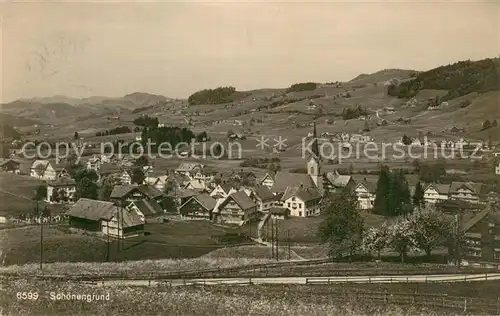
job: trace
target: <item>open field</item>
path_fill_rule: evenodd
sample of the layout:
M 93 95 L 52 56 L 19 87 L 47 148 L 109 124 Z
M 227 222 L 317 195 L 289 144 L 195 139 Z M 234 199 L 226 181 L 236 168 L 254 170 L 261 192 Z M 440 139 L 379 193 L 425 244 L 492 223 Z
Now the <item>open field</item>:
M 6 280 L 0 292 L 0 302 L 4 308 L 3 312 L 9 315 L 35 315 L 61 313 L 73 313 L 78 310 L 78 315 L 113 315 L 134 314 L 191 315 L 260 315 L 264 316 L 299 315 L 437 315 L 463 312 L 463 302 L 465 297 L 469 299 L 468 311 L 476 314 L 495 313 L 495 302 L 497 298 L 492 296 L 498 295 L 499 282 L 471 283 L 435 284 L 333 285 L 277 285 L 234 287 L 224 286 L 202 287 L 189 287 L 168 289 L 149 287 L 130 288 L 126 287 L 113 287 L 97 288 L 82 284 L 19 280 L 12 281 Z M 60 293 L 109 295 L 109 300 L 88 302 L 84 301 L 51 300 L 51 293 Z M 40 295 L 37 301 L 16 300 L 15 292 L 27 292 L 26 288 Z M 448 294 L 443 308 L 442 294 Z M 386 289 L 389 296 L 384 295 Z
M 198 257 L 213 250 L 230 245 L 235 242 L 240 243 L 250 243 L 244 236 L 235 240 L 225 241 L 224 237 L 228 233 L 238 234 L 241 230 L 228 228 L 221 228 L 206 222 L 170 222 L 159 224 L 149 224 L 145 227 L 149 235 L 126 239 L 123 246 L 123 250 L 119 250 L 119 246 L 116 240 L 110 240 L 110 261 L 118 261 L 173 258 L 191 258 Z M 43 256 L 44 262 L 102 262 L 106 261 L 108 249 L 107 240 L 99 237 L 74 233 L 70 233 L 65 225 L 44 227 L 44 252 Z M 33 263 L 38 262 L 40 258 L 40 226 L 28 226 L 23 228 L 2 230 L 0 236 L 3 265 Z

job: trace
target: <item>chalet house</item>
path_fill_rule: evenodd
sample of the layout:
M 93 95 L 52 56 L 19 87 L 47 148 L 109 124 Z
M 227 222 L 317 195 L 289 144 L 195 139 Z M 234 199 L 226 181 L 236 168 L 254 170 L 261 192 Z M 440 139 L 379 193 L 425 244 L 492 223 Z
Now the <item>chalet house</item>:
M 341 175 L 335 172 L 329 172 L 324 174 L 324 182 L 323 187 L 325 192 L 332 193 L 340 193 L 346 190 L 350 190 L 354 188 L 356 184 L 352 176 L 346 175 Z
M 144 185 L 145 184 L 155 187 L 158 190 L 162 192 L 164 192 L 166 183 L 167 183 L 168 177 L 167 175 L 161 175 L 159 176 L 146 176 L 144 181 Z
M 59 164 L 52 164 L 47 160 L 37 160 L 32 163 L 30 170 L 30 175 L 39 179 L 47 181 L 54 180 L 61 177 L 69 177 L 69 174 L 63 166 Z
M 261 180 L 260 178 L 259 184 L 265 186 L 270 189 L 272 188 L 274 184 L 274 180 L 273 176 L 268 173 L 266 173 L 266 174 Z
M 214 211 L 215 221 L 219 223 L 236 224 L 241 225 L 257 216 L 257 205 L 242 191 L 238 191 L 228 196 L 225 200 L 221 201 Z
M 184 175 L 190 178 L 191 179 L 193 179 L 194 175 L 196 174 L 203 169 L 204 165 L 203 165 L 199 163 L 181 163 L 177 169 L 175 169 L 175 173 L 177 174 Z
M 130 185 L 132 182 L 131 176 L 129 171 L 127 170 L 123 170 L 120 175 L 119 178 L 120 183 L 123 185 Z
M 204 170 L 199 170 L 192 176 L 194 180 L 201 180 L 207 182 L 212 182 L 216 173 L 215 171 L 211 172 Z
M 257 210 L 260 212 L 266 212 L 275 205 L 276 197 L 271 191 L 270 189 L 265 186 L 258 186 L 255 188 L 253 188 L 250 192 L 249 196 L 254 202 L 257 206 Z
M 246 181 L 244 182 L 249 183 L 254 184 L 256 181 L 256 175 L 252 172 L 246 172 L 241 170 L 240 172 L 236 172 L 231 176 L 231 180 L 240 182 L 242 181 Z
M 426 203 L 430 203 L 432 204 L 449 199 L 450 189 L 450 185 L 448 184 L 438 184 L 430 183 L 424 190 L 424 199 Z
M 120 177 L 122 172 L 122 171 L 119 165 L 115 164 L 107 163 L 100 164 L 100 165 L 98 174 L 100 179 L 101 179 L 105 177 L 113 176 Z
M 98 157 L 92 157 L 87 161 L 86 165 L 86 169 L 89 170 L 94 170 L 98 175 L 100 170 L 101 164 L 101 159 Z
M 466 182 L 453 182 L 450 186 L 450 198 L 453 199 L 466 201 L 470 203 L 479 203 L 481 195 L 484 190 L 484 185 L 480 183 Z
M 69 225 L 71 230 L 75 230 L 93 234 L 100 236 L 105 236 L 125 238 L 136 236 L 144 234 L 144 223 L 136 212 L 130 212 L 123 208 L 119 208 L 111 202 L 101 201 L 83 198 L 80 198 L 70 209 L 66 214 L 69 219 Z
M 481 212 L 469 215 L 469 218 L 461 218 L 461 227 L 465 234 L 465 244 L 462 251 L 462 257 L 465 262 L 473 261 L 494 262 L 500 262 L 500 209 L 498 204 L 490 204 L 485 208 Z
M 290 188 L 282 195 L 281 201 L 284 207 L 289 210 L 291 216 L 303 217 L 316 216 L 320 215 L 320 203 L 322 196 L 316 188 Z
M 268 210 L 268 211 L 270 215 L 271 219 L 278 219 L 283 220 L 287 219 L 290 215 L 290 210 L 286 208 L 278 207 L 273 207 Z
M 182 205 L 181 205 L 179 210 L 181 215 L 181 219 L 192 220 L 212 220 L 212 213 L 216 205 L 216 200 L 208 194 L 201 194 L 192 197 L 188 200 Z
M 199 195 L 199 193 L 195 191 L 187 189 L 181 188 L 176 190 L 174 196 L 176 199 L 178 205 L 182 205 L 192 197 L 198 195 Z
M 372 209 L 374 204 L 375 199 L 376 187 L 377 187 L 376 182 L 364 180 L 358 183 L 354 188 L 354 192 L 357 198 L 359 207 L 361 210 L 365 210 Z
M 76 184 L 75 180 L 70 178 L 63 177 L 56 180 L 48 181 L 47 186 L 47 194 L 46 201 L 50 203 L 74 203 L 75 201 Z
M 129 202 L 146 199 L 153 199 L 160 203 L 163 198 L 164 194 L 160 191 L 151 186 L 145 185 L 116 185 L 111 192 L 110 199 L 117 202 Z
M 20 174 L 21 169 L 20 168 L 20 162 L 17 161 L 13 159 L 7 159 L 0 162 L 0 170 L 7 172 L 16 174 Z
M 500 163 L 499 161 L 498 166 L 495 167 L 495 173 L 496 175 L 500 175 Z
M 152 199 L 145 199 L 141 200 L 133 201 L 126 207 L 128 211 L 135 211 L 144 223 L 159 223 L 164 222 L 166 214 L 165 210 L 160 206 L 156 200 Z
M 352 134 L 349 141 L 352 142 L 356 143 L 359 142 L 368 142 L 372 141 L 372 138 L 370 136 L 366 135 L 356 134 Z
M 224 199 L 231 194 L 237 192 L 237 187 L 230 183 L 224 183 L 216 186 L 216 187 L 210 194 L 210 196 L 216 199 Z

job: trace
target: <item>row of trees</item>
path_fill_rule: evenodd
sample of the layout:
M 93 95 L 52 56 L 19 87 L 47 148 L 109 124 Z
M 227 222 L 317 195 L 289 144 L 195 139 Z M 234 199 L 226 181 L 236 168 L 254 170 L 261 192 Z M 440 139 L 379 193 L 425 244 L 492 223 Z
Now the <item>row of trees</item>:
M 220 104 L 232 102 L 232 97 L 236 91 L 235 87 L 229 86 L 227 87 L 219 87 L 215 89 L 206 89 L 196 92 L 188 97 L 188 102 L 190 105 L 207 104 Z
M 387 216 L 394 216 L 405 215 L 411 213 L 413 209 L 411 201 L 411 196 L 408 183 L 404 173 L 402 170 L 395 170 L 391 171 L 387 166 L 382 166 L 377 185 L 374 204 L 374 213 L 377 214 Z
M 316 89 L 317 87 L 317 83 L 311 82 L 307 82 L 303 83 L 299 83 L 291 85 L 286 91 L 286 93 L 293 92 L 308 91 L 312 91 Z
M 145 115 L 143 115 L 133 120 L 133 124 L 139 126 L 147 128 L 154 128 L 158 127 L 159 123 L 159 121 L 157 117 L 152 117 Z
M 413 80 L 390 85 L 388 88 L 388 94 L 400 98 L 410 98 L 415 96 L 420 90 L 427 89 L 448 90 L 447 94 L 439 98 L 439 102 L 450 100 L 473 92 L 484 92 L 497 90 L 500 83 L 500 79 L 498 75 L 498 70 L 500 67 L 500 57 L 493 59 L 486 59 L 473 62 L 469 60 L 459 62 L 445 66 L 442 66 L 428 71 L 419 73 Z
M 348 107 L 343 109 L 342 114 L 343 119 L 346 120 L 358 118 L 361 116 L 365 116 L 368 115 L 368 112 L 363 108 L 359 105 L 353 108 Z
M 322 242 L 329 245 L 329 255 L 334 258 L 345 257 L 351 258 L 359 253 L 375 255 L 380 259 L 382 250 L 389 248 L 395 250 L 400 254 L 403 263 L 409 252 L 415 250 L 425 251 L 426 255 L 430 258 L 432 250 L 439 246 L 450 245 L 450 241 L 457 239 L 454 222 L 441 213 L 430 208 L 423 208 L 407 216 L 400 216 L 378 227 L 373 227 L 365 231 L 363 219 L 359 213 L 357 200 L 355 195 L 349 192 L 344 192 L 343 194 L 330 197 L 325 204 L 323 211 L 327 215 L 325 221 L 320 225 L 319 234 Z
M 190 143 L 195 137 L 194 132 L 186 128 L 173 127 L 169 127 L 165 126 L 165 127 L 148 128 L 144 128 L 141 133 L 143 144 L 146 145 L 149 139 L 152 144 L 157 144 L 152 146 L 152 151 L 157 152 L 159 144 L 168 143 L 173 148 L 180 143 Z
M 116 135 L 121 134 L 130 133 L 133 131 L 137 132 L 141 130 L 138 128 L 137 128 L 133 130 L 127 126 L 121 126 L 109 130 L 101 131 L 96 133 L 96 136 L 101 136 Z

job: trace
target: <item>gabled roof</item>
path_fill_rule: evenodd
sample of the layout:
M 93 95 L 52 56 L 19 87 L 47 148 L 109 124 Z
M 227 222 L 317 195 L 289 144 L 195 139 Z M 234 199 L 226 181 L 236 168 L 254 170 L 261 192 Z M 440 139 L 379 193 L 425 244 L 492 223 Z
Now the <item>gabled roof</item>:
M 181 171 L 185 172 L 189 171 L 193 171 L 198 168 L 203 168 L 203 165 L 199 163 L 181 163 L 177 169 L 175 170 L 177 171 Z
M 438 192 L 440 194 L 444 195 L 448 195 L 450 192 L 450 185 L 448 184 L 440 184 L 432 183 L 425 187 L 424 192 L 431 188 Z
M 462 223 L 462 228 L 464 232 L 466 232 L 476 225 L 479 222 L 487 216 L 491 216 L 492 220 L 499 224 L 500 224 L 500 211 L 496 205 L 490 204 L 485 208 L 470 219 Z
M 205 190 L 207 186 L 206 185 L 205 181 L 201 180 L 191 180 L 187 185 L 187 187 L 191 187 L 195 190 Z
M 144 200 L 140 200 L 132 202 L 141 212 L 144 216 L 152 216 L 157 215 L 165 213 L 164 212 L 163 208 L 153 199 L 142 199 Z
M 107 163 L 103 163 L 100 165 L 99 172 L 102 175 L 116 174 L 121 173 L 121 169 L 119 165 L 115 164 Z
M 111 193 L 111 199 L 120 199 L 124 198 L 134 191 L 136 190 L 140 192 L 146 196 L 150 199 L 154 199 L 159 197 L 163 195 L 163 193 L 155 188 L 151 186 L 147 185 L 142 185 L 136 186 L 138 185 L 115 185 Z
M 453 193 L 457 192 L 460 188 L 465 188 L 476 194 L 481 194 L 483 186 L 485 186 L 481 183 L 469 182 L 452 182 L 450 186 L 450 192 Z
M 247 210 L 256 206 L 256 205 L 248 196 L 244 191 L 239 191 L 234 193 L 233 193 L 227 197 L 223 203 L 228 202 L 226 201 L 233 200 L 243 211 Z
M 180 207 L 181 209 L 186 205 L 194 201 L 208 211 L 212 211 L 215 208 L 217 201 L 209 195 L 207 194 L 198 194 L 200 195 L 193 196 Z
M 322 197 L 319 191 L 315 188 L 307 188 L 289 187 L 285 192 L 281 198 L 282 202 L 294 196 L 305 202 L 306 202 L 319 199 Z
M 20 162 L 16 160 L 10 158 L 8 159 L 3 159 L 3 157 L 0 161 L 0 167 L 7 165 L 8 163 L 20 165 Z
M 47 186 L 54 186 L 52 187 L 63 186 L 76 186 L 76 182 L 74 179 L 66 177 L 62 177 L 55 180 L 48 182 Z
M 190 189 L 180 188 L 181 189 L 177 189 L 176 193 L 179 198 L 185 198 L 195 196 L 199 194 L 199 193 L 195 191 Z
M 275 181 L 273 186 L 271 190 L 276 193 L 283 192 L 289 187 L 300 187 L 301 185 L 306 188 L 309 187 L 315 187 L 315 185 L 311 178 L 308 174 L 296 173 L 291 173 L 283 171 L 278 171 L 275 176 Z
M 373 193 L 373 195 L 376 191 L 377 186 L 377 182 L 370 180 L 367 179 L 367 180 L 362 181 L 358 183 L 357 182 L 356 188 L 360 186 L 363 186 L 369 193 Z
M 334 186 L 337 187 L 345 188 L 351 180 L 353 180 L 352 176 L 346 175 L 340 175 L 334 172 L 329 172 L 325 174 L 326 179 Z
M 111 219 L 117 210 L 117 207 L 111 202 L 95 200 L 84 198 L 80 198 L 65 214 L 69 216 L 76 217 L 96 221 L 103 219 L 107 220 Z
M 238 185 L 232 184 L 234 183 L 227 182 L 219 185 L 223 191 L 228 195 L 231 189 L 237 190 L 238 189 Z
M 256 197 L 263 201 L 267 201 L 275 199 L 275 196 L 268 187 L 260 185 L 254 188 L 253 191 Z

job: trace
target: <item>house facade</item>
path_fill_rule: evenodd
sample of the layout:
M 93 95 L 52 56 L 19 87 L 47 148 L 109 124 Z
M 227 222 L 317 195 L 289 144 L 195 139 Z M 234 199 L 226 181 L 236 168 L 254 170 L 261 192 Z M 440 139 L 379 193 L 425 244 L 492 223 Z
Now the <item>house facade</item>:
M 274 178 L 268 173 L 266 173 L 264 177 L 260 180 L 259 184 L 264 186 L 270 189 L 273 187 L 274 183 Z
M 262 213 L 268 212 L 271 208 L 275 206 L 276 202 L 276 196 L 270 190 L 270 189 L 265 186 L 258 186 L 251 189 L 248 195 L 254 202 L 257 206 L 257 210 Z
M 450 199 L 460 200 L 475 204 L 479 203 L 480 199 L 480 196 L 482 192 L 483 185 L 479 183 L 465 182 L 453 182 L 450 186 Z
M 500 210 L 498 204 L 490 204 L 486 208 L 469 219 L 462 222 L 462 229 L 465 233 L 465 241 L 462 247 L 461 256 L 464 261 L 469 262 L 479 261 L 486 262 L 500 262 Z
M 424 190 L 424 199 L 426 203 L 434 204 L 438 202 L 448 200 L 449 198 L 450 189 L 450 185 L 446 184 L 429 184 Z
M 238 191 L 234 185 L 229 183 L 224 183 L 216 186 L 215 189 L 210 192 L 210 196 L 216 199 L 224 199 L 231 194 L 236 192 Z
M 204 165 L 203 165 L 199 163 L 181 163 L 177 169 L 175 169 L 175 173 L 177 174 L 184 175 L 188 177 L 192 180 L 194 177 L 194 175 L 203 170 Z
M 41 180 L 48 181 L 55 180 L 62 177 L 69 177 L 69 174 L 64 167 L 60 165 L 52 164 L 47 160 L 37 160 L 32 163 L 30 170 L 30 175 Z
M 290 216 L 299 217 L 305 217 L 316 216 L 320 215 L 320 204 L 322 196 L 317 189 L 313 188 L 303 188 L 301 189 L 291 188 L 285 192 L 281 199 L 284 208 L 288 209 Z
M 200 194 L 202 195 L 193 196 L 181 206 L 179 210 L 181 215 L 181 218 L 185 220 L 212 220 L 213 212 L 216 205 L 216 200 L 208 194 Z
M 130 185 L 132 182 L 131 176 L 129 172 L 130 171 L 125 170 L 123 171 L 122 171 L 119 177 L 119 180 L 122 185 Z
M 146 199 L 153 199 L 160 203 L 163 198 L 164 194 L 160 191 L 151 186 L 145 185 L 115 185 L 111 193 L 110 198 L 112 201 L 124 203 L 127 202 L 131 202 Z
M 149 176 L 145 177 L 144 184 L 146 184 L 154 187 L 158 190 L 162 192 L 164 192 L 166 183 L 167 183 L 168 177 L 167 175 L 163 175 L 161 176 Z
M 128 211 L 132 211 L 136 213 L 141 219 L 145 223 L 158 223 L 163 222 L 166 218 L 166 213 L 156 200 L 152 199 L 144 199 L 130 202 L 130 204 L 126 207 Z
M 250 220 L 257 217 L 257 205 L 242 191 L 238 191 L 228 196 L 225 200 L 220 203 L 214 212 L 215 220 L 219 223 L 234 224 L 241 225 Z
M 356 184 L 352 176 L 346 175 L 341 175 L 337 173 L 333 172 L 329 172 L 324 174 L 323 179 L 324 184 L 323 187 L 325 192 L 332 193 L 340 193 L 346 190 L 353 190 Z
M 50 203 L 74 203 L 75 201 L 76 183 L 74 179 L 68 178 L 62 178 L 47 182 L 47 192 L 46 201 Z
M 354 193 L 356 196 L 358 201 L 358 205 L 361 210 L 368 210 L 373 208 L 375 200 L 376 184 L 374 183 L 364 181 L 357 184 L 354 189 Z

